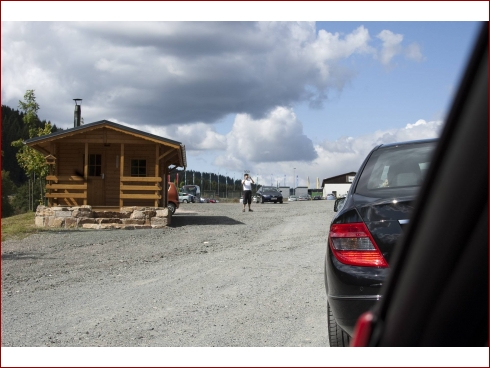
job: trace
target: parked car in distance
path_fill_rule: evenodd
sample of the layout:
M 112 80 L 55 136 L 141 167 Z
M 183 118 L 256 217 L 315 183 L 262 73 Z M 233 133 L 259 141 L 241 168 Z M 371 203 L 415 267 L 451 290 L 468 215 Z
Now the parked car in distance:
M 170 182 L 168 184 L 168 190 L 167 197 L 168 195 L 167 202 L 167 207 L 173 215 L 177 209 L 179 208 L 179 200 L 178 191 L 174 183 Z
M 297 201 L 298 199 L 298 197 L 293 195 L 294 196 L 290 196 L 288 199 L 288 201 Z
M 209 199 L 209 203 L 216 203 L 218 202 L 214 199 Z
M 328 200 L 335 200 L 336 198 L 336 196 L 335 195 L 330 193 L 329 195 L 328 193 L 325 199 Z
M 322 197 L 320 196 L 315 196 L 314 195 L 313 200 L 322 200 Z
M 209 203 L 209 199 L 202 197 L 200 199 L 200 203 Z
M 308 199 L 308 197 L 304 196 L 299 196 L 298 199 L 298 201 L 307 201 Z
M 283 204 L 283 197 L 281 191 L 279 191 L 276 187 L 264 186 L 263 186 L 258 189 L 256 194 L 258 201 L 263 204 L 264 203 L 268 202 L 279 203 Z
M 424 176 L 425 170 L 428 168 L 437 140 L 428 140 L 378 145 L 370 152 L 361 166 L 349 192 L 345 198 L 337 199 L 334 205 L 334 211 L 338 211 L 331 222 L 326 253 L 324 274 L 327 297 L 328 330 L 330 346 L 348 346 L 358 317 L 372 307 L 375 302 L 381 298 L 380 288 L 388 274 L 391 257 L 398 239 L 407 225 L 413 208 L 413 204 Z
M 192 195 L 187 193 L 179 192 L 178 197 L 179 195 L 179 202 L 184 203 L 189 203 L 193 202 L 193 197 Z

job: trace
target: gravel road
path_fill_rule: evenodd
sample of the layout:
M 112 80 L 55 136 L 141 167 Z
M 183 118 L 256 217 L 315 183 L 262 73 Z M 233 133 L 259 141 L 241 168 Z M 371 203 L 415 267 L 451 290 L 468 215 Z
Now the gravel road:
M 73 347 L 277 347 L 328 346 L 325 288 L 323 278 L 323 266 L 328 226 L 333 215 L 333 201 L 309 201 L 278 204 L 253 204 L 254 211 L 242 213 L 240 204 L 182 204 L 172 219 L 172 225 L 164 229 L 138 230 L 65 230 L 40 233 L 21 240 L 2 242 L 2 347 L 27 347 L 50 346 Z

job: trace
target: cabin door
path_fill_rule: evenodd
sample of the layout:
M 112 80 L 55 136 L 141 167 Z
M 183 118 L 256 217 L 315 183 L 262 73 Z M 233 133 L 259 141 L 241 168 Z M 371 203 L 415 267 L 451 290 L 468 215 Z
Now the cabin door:
M 105 188 L 104 181 L 105 177 L 104 172 L 105 156 L 103 152 L 98 153 L 93 153 L 89 154 L 88 171 L 87 204 L 93 206 L 105 206 Z

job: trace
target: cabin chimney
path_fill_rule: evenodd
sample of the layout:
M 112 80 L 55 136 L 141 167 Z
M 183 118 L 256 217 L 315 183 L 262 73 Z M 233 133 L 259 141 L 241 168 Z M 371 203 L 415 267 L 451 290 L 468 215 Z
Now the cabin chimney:
M 81 126 L 81 103 L 82 99 L 77 98 L 72 100 L 76 101 L 75 102 L 74 119 L 74 126 L 75 128 Z M 76 103 L 79 102 L 80 104 Z

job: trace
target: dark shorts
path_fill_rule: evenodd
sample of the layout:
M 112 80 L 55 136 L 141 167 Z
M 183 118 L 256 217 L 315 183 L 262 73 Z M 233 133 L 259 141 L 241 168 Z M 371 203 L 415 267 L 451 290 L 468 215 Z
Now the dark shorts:
M 249 204 L 253 203 L 252 202 L 252 191 L 250 190 L 247 190 L 243 191 L 243 203 L 244 205 L 248 203 Z

